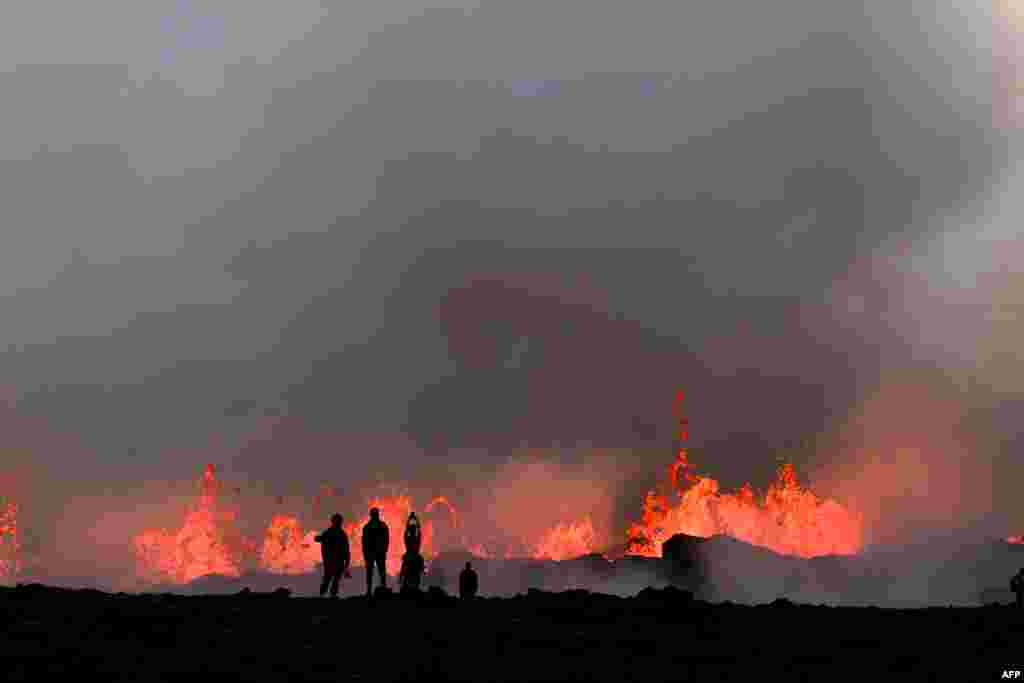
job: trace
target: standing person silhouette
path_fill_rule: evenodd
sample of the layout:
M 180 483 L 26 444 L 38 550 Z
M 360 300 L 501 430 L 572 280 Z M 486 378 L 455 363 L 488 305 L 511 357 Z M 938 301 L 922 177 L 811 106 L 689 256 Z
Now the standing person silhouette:
M 343 518 L 341 514 L 335 513 L 331 519 L 331 526 L 323 532 L 315 537 L 315 541 L 321 544 L 324 576 L 320 588 L 320 594 L 322 597 L 330 586 L 330 596 L 335 599 L 338 593 L 339 581 L 342 575 L 349 575 L 348 570 L 351 558 L 348 537 L 342 527 Z
M 415 512 L 411 512 L 409 516 L 404 534 L 405 547 L 407 552 L 419 555 L 422 542 L 422 531 L 421 526 Z
M 464 570 L 460 573 L 459 580 L 459 586 L 460 598 L 466 600 L 474 598 L 478 590 L 478 577 L 476 573 L 472 568 L 470 562 L 466 562 Z
M 370 513 L 370 519 L 362 529 L 362 547 L 366 569 L 367 596 L 372 598 L 372 586 L 374 566 L 378 569 L 381 586 L 387 587 L 386 560 L 389 543 L 389 530 L 386 524 L 380 518 L 380 512 L 378 508 L 371 508 Z

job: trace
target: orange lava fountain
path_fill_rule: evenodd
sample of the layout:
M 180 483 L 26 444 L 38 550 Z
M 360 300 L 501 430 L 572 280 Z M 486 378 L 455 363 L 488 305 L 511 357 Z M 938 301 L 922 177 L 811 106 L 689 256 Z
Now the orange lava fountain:
M 233 530 L 233 515 L 218 508 L 220 484 L 216 479 L 213 465 L 207 465 L 200 483 L 200 495 L 195 509 L 188 511 L 182 527 L 178 531 L 160 530 L 147 530 L 133 538 L 139 572 L 143 578 L 151 581 L 184 584 L 202 576 L 214 574 L 235 577 L 239 576 L 242 556 L 248 547 Z
M 559 524 L 545 532 L 538 543 L 533 546 L 531 556 L 535 559 L 562 560 L 573 559 L 594 552 L 596 535 L 590 518 L 586 517 L 580 522 Z
M 276 574 L 302 574 L 312 572 L 322 560 L 320 546 L 315 540 L 316 531 L 303 532 L 302 523 L 296 518 L 289 515 L 275 515 L 266 531 L 262 547 L 260 551 L 259 564 L 262 569 Z
M 0 500 L 0 585 L 9 585 L 14 583 L 21 569 L 20 552 L 20 545 L 17 522 L 17 504 L 12 501 L 4 502 Z
M 804 557 L 856 554 L 863 548 L 863 518 L 834 501 L 819 499 L 814 493 L 800 486 L 793 465 L 783 465 L 778 471 L 777 481 L 770 486 L 763 497 L 758 497 L 748 483 L 736 494 L 720 493 L 718 481 L 694 473 L 685 448 L 679 447 L 675 461 L 669 468 L 669 477 L 675 496 L 675 502 L 653 491 L 646 496 L 640 522 L 631 525 L 627 532 L 627 554 L 660 556 L 662 543 L 678 533 L 704 537 L 722 534 L 783 554 Z M 680 415 L 680 444 L 685 443 L 688 436 L 687 419 L 681 415 L 683 395 L 680 391 L 675 402 Z
M 1012 544 L 1024 544 L 1024 535 L 1014 535 L 1006 538 L 1006 542 Z
M 458 514 L 453 504 L 444 496 L 437 496 L 424 508 L 424 512 L 428 513 L 432 511 L 435 506 L 440 505 L 446 506 L 449 511 L 453 528 L 460 528 Z

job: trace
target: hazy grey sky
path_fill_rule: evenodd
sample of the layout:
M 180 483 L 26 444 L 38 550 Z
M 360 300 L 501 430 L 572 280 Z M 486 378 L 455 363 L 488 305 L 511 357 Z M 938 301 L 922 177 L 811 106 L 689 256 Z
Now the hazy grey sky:
M 918 362 L 917 342 L 892 317 L 904 283 L 877 279 L 874 266 L 951 227 L 946 219 L 992 188 L 1009 163 L 1006 132 L 994 130 L 986 16 L 966 4 L 728 0 L 716 2 L 408 2 L 8 2 L 0 30 L 0 232 L 0 370 L 14 402 L 3 417 L 12 433 L 46 433 L 77 448 L 28 445 L 0 452 L 0 466 L 34 468 L 34 478 L 185 477 L 212 457 L 240 478 L 372 478 L 374 470 L 445 469 L 448 448 L 460 448 L 458 459 L 489 466 L 515 446 L 575 446 L 635 448 L 671 438 L 670 399 L 677 385 L 690 390 L 694 439 L 717 454 L 706 469 L 732 482 L 770 471 L 773 446 L 834 428 L 891 369 Z M 853 328 L 836 303 L 868 307 Z M 664 456 L 645 452 L 653 477 Z M 810 463 L 839 454 L 795 454 Z

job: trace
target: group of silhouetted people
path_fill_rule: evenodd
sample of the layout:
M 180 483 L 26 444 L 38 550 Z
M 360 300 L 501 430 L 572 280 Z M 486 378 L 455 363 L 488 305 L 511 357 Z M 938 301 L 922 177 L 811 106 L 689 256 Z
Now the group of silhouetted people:
M 321 544 L 323 567 L 323 578 L 320 589 L 321 597 L 329 590 L 331 597 L 337 597 L 340 578 L 351 577 L 349 570 L 351 556 L 347 534 L 342 527 L 343 517 L 336 513 L 331 517 L 331 526 L 314 539 Z M 373 596 L 373 574 L 376 567 L 382 587 L 387 587 L 386 560 L 390 537 L 388 525 L 380 518 L 379 508 L 371 508 L 370 519 L 362 529 L 362 547 L 366 571 L 366 593 L 369 598 Z M 409 516 L 404 535 L 405 548 L 399 577 L 400 591 L 405 594 L 419 592 L 421 579 L 425 572 L 425 561 L 420 552 L 422 541 L 422 531 L 417 515 L 413 511 Z M 459 578 L 459 597 L 466 599 L 475 597 L 479 586 L 477 575 L 468 561 Z

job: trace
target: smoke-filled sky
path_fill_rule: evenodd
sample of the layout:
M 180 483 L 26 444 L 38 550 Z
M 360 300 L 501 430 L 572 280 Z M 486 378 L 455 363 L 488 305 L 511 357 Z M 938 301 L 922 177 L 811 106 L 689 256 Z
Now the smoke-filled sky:
M 895 537 L 907 524 L 984 520 L 992 534 L 1024 527 L 1024 509 L 1012 486 L 1024 473 L 1018 457 L 1024 378 L 1018 358 L 1019 176 L 999 49 L 1016 45 L 993 27 L 1013 25 L 1012 3 L 979 9 L 976 2 L 822 2 L 818 0 L 420 2 L 11 2 L 0 25 L 0 306 L 3 397 L 1 469 L 15 473 L 25 511 L 48 537 L 51 525 L 160 495 L 145 481 L 193 479 L 204 462 L 216 462 L 225 479 L 272 493 L 313 494 L 325 479 L 352 493 L 382 481 L 480 496 L 476 482 L 508 481 L 510 462 L 538 460 L 563 472 L 574 492 L 584 471 L 600 476 L 601 506 L 632 511 L 671 455 L 673 391 L 685 386 L 697 466 L 729 485 L 766 485 L 779 458 L 791 459 L 829 494 L 864 499 L 881 538 Z

